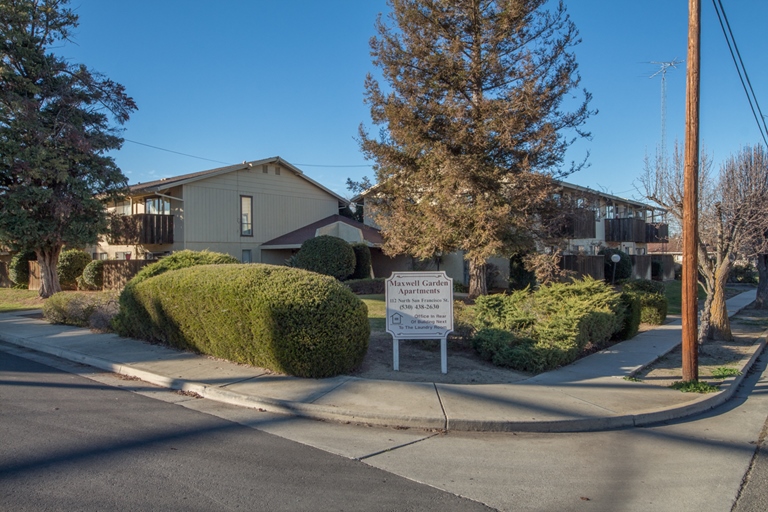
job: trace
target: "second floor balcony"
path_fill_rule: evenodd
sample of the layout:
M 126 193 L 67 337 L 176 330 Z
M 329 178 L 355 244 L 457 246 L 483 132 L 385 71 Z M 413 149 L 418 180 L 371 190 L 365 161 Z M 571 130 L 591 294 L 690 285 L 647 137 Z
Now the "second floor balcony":
M 640 218 L 619 218 L 617 219 L 605 219 L 605 241 L 610 242 L 623 242 L 646 243 L 646 224 L 644 220 Z
M 114 217 L 110 224 L 109 243 L 115 245 L 156 245 L 173 243 L 173 234 L 174 216 L 159 214 L 135 214 Z

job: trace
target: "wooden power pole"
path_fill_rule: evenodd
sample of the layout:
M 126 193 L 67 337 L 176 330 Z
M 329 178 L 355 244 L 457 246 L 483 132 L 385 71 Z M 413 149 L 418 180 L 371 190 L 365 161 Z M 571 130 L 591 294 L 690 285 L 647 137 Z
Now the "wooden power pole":
M 698 342 L 697 338 L 698 268 L 697 262 L 698 242 L 698 181 L 699 159 L 699 102 L 700 80 L 700 34 L 701 0 L 689 0 L 688 48 L 686 88 L 685 153 L 684 172 L 683 225 L 682 303 L 682 376 L 684 381 L 698 381 Z

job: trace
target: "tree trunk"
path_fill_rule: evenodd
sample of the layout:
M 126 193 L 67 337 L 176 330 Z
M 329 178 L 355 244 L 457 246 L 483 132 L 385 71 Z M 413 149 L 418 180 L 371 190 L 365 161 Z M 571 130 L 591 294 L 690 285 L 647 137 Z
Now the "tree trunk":
M 483 295 L 487 295 L 486 268 L 487 265 L 483 262 L 482 264 L 478 264 L 473 260 L 469 260 L 469 298 L 473 299 Z
M 753 305 L 753 309 L 768 309 L 768 254 L 759 254 L 757 257 L 758 283 L 756 299 Z
M 40 281 L 39 296 L 42 298 L 47 298 L 56 293 L 61 291 L 57 269 L 58 260 L 61 250 L 61 246 L 55 246 L 55 247 L 36 250 L 37 258 L 40 269 Z
M 730 265 L 721 265 L 715 276 L 710 315 L 710 320 L 709 331 L 707 334 L 707 339 L 725 340 L 729 341 L 733 340 L 726 303 L 725 290 L 730 269 Z

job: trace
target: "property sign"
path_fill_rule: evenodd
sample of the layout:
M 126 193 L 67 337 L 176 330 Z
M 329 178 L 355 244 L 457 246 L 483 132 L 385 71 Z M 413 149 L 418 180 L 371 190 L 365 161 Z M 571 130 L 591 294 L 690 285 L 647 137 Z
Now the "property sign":
M 385 295 L 386 309 L 386 329 L 393 337 L 394 370 L 399 370 L 399 339 L 442 339 L 441 354 L 443 373 L 447 373 L 446 338 L 453 329 L 453 280 L 442 271 L 438 272 L 395 272 L 386 281 Z

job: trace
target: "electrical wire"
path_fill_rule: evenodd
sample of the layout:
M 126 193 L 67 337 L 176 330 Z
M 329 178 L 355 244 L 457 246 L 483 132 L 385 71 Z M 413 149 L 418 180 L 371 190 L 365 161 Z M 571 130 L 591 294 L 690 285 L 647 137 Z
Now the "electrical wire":
M 228 165 L 233 162 L 225 162 L 206 158 L 189 154 L 167 149 L 152 145 L 128 139 L 124 139 L 124 141 L 143 146 L 171 153 L 201 160 L 217 163 Z M 309 167 L 341 168 L 368 168 L 372 165 L 337 165 L 315 164 L 301 164 L 297 163 L 296 166 Z
M 721 0 L 713 0 L 713 4 L 718 17 L 719 22 L 738 73 L 741 83 L 746 95 L 761 136 L 768 148 L 768 128 L 750 81 L 729 23 L 723 6 Z

